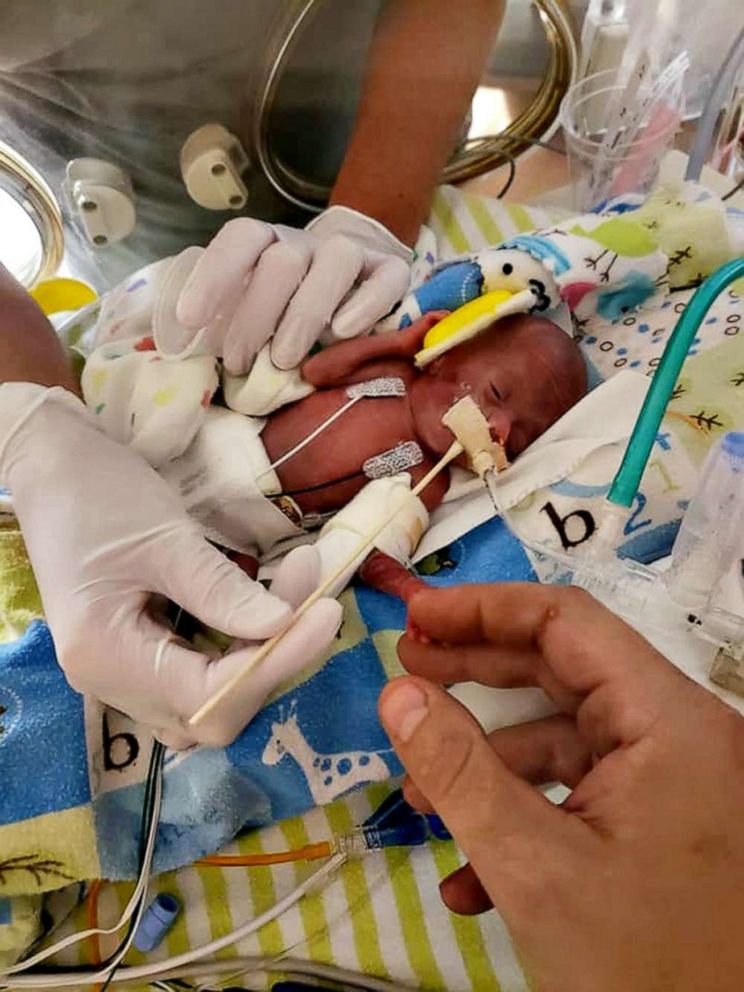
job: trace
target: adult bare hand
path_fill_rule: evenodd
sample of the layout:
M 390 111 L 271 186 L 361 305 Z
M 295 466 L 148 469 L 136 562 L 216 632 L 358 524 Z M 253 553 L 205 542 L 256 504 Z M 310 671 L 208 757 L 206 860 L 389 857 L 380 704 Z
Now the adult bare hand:
M 689 992 L 741 990 L 744 982 L 740 931 L 744 908 L 744 718 L 681 674 L 640 636 L 583 592 L 568 588 L 504 584 L 421 591 L 410 603 L 410 620 L 432 643 L 403 637 L 398 651 L 406 668 L 419 677 L 399 679 L 387 686 L 380 700 L 381 717 L 410 776 L 406 796 L 417 806 L 438 811 L 471 862 L 442 884 L 443 899 L 455 912 L 472 913 L 496 906 L 508 926 L 526 973 L 535 988 L 552 992 Z M 465 680 L 501 687 L 542 686 L 563 713 L 486 736 L 468 713 L 436 684 Z M 558 780 L 573 790 L 561 807 L 554 806 L 532 786 Z

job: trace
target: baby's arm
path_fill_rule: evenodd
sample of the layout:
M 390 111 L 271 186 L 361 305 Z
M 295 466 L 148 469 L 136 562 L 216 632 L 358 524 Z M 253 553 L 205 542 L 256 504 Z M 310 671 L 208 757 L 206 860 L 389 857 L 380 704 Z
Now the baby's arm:
M 390 332 L 349 340 L 332 345 L 305 361 L 302 367 L 302 378 L 317 388 L 326 388 L 344 385 L 354 381 L 355 377 L 363 366 L 367 373 L 369 364 L 382 360 L 393 358 L 409 360 L 421 349 L 424 336 L 445 315 L 447 311 L 436 311 L 426 315 L 403 331 Z

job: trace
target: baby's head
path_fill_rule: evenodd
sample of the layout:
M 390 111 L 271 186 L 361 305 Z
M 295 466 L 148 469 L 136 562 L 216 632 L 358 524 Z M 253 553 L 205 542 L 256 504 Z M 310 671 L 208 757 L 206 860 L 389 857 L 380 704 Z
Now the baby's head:
M 493 438 L 504 444 L 508 458 L 513 459 L 572 407 L 587 391 L 586 365 L 577 346 L 564 331 L 545 318 L 527 315 L 515 315 L 499 321 L 473 339 L 454 348 L 433 361 L 417 379 L 411 388 L 410 401 L 418 436 L 433 453 L 443 454 L 453 441 L 453 434 L 441 422 L 442 416 L 459 399 L 470 393 L 488 421 Z

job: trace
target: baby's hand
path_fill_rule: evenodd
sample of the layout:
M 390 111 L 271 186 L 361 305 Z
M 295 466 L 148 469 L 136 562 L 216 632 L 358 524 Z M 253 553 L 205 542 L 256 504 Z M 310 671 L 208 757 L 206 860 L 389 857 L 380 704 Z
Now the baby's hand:
M 437 310 L 425 314 L 405 329 L 396 332 L 397 343 L 400 349 L 399 354 L 412 358 L 422 349 L 425 336 L 435 325 L 451 312 L 446 310 Z

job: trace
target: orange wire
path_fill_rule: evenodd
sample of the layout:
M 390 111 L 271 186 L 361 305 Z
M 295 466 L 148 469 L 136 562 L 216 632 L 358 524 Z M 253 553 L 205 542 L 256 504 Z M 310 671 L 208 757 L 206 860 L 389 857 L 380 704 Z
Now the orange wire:
M 86 909 L 88 929 L 98 929 L 98 897 L 102 884 L 101 880 L 96 879 L 92 882 L 89 889 L 86 902 Z M 102 959 L 99 937 L 97 933 L 91 935 L 88 939 L 90 950 L 92 964 L 96 965 L 100 964 Z
M 333 852 L 331 842 L 325 841 L 287 851 L 248 855 L 216 855 L 203 858 L 195 862 L 198 866 L 224 867 L 265 866 L 305 860 L 310 861 L 330 857 Z
M 92 881 L 86 900 L 86 910 L 88 929 L 98 929 L 98 899 L 103 880 L 97 880 Z M 88 941 L 90 945 L 92 964 L 97 965 L 101 964 L 102 958 L 99 938 L 99 934 L 96 933 L 89 936 Z M 94 992 L 101 992 L 103 985 L 98 983 L 94 988 Z

